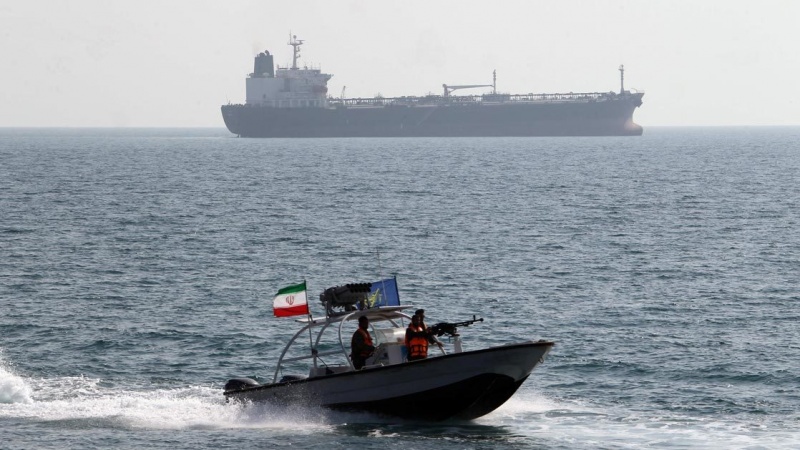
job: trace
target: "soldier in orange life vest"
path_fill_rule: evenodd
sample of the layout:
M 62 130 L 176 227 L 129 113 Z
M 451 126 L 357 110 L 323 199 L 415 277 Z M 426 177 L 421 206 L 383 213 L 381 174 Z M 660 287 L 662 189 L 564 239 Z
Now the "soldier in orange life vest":
M 421 317 L 415 314 L 412 318 L 412 322 L 408 327 L 406 331 L 405 343 L 408 354 L 408 361 L 413 361 L 427 358 L 428 342 L 428 335 L 421 324 L 422 322 Z
M 356 370 L 360 370 L 365 364 L 366 359 L 374 353 L 375 349 L 370 335 L 368 331 L 369 323 L 369 319 L 365 316 L 363 316 L 358 319 L 359 327 L 353 334 L 351 342 L 351 356 L 353 364 Z
M 420 321 L 419 325 L 426 333 L 429 344 L 436 344 L 439 348 L 439 349 L 443 351 L 443 344 L 436 337 L 429 326 L 428 328 L 424 322 L 425 318 L 425 314 L 424 309 L 419 309 L 415 311 L 415 315 L 419 316 Z

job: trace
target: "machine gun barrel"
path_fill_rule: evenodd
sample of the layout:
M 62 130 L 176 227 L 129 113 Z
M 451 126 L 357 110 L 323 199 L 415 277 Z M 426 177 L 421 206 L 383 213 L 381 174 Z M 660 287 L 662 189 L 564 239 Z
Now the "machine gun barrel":
M 463 326 L 465 327 L 473 324 L 477 322 L 482 322 L 485 320 L 482 318 L 477 318 L 473 314 L 473 319 L 465 321 L 452 323 L 444 322 L 438 323 L 431 327 L 431 333 L 439 337 L 446 334 L 450 336 L 456 336 L 458 332 L 457 328 Z

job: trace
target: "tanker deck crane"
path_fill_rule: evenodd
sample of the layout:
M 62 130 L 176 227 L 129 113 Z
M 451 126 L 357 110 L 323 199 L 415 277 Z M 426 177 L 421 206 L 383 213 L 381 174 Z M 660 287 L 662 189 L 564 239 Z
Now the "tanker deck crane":
M 492 94 L 496 94 L 496 69 L 493 73 L 493 84 L 487 85 L 451 85 L 443 84 L 444 92 L 444 97 L 447 98 L 449 97 L 451 92 L 460 89 L 468 89 L 482 87 L 492 87 L 493 89 Z

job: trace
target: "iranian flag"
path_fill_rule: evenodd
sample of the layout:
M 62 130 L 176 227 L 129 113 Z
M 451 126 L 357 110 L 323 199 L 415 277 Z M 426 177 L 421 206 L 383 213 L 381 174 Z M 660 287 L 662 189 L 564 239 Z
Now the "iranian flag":
M 306 284 L 305 281 L 303 283 L 286 287 L 279 290 L 274 299 L 273 305 L 275 317 L 283 317 L 299 315 L 305 315 L 309 314 L 306 292 Z

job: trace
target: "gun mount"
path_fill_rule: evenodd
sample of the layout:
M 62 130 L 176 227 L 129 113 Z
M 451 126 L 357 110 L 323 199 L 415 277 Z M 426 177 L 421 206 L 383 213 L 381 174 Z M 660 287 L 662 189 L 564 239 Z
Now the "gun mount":
M 328 317 L 344 314 L 359 309 L 364 309 L 366 306 L 366 301 L 370 291 L 371 283 L 352 283 L 341 286 L 337 286 L 326 289 L 320 296 L 320 301 L 325 307 L 326 313 Z
M 451 323 L 445 322 L 437 323 L 431 327 L 431 333 L 439 337 L 446 335 L 452 337 L 459 336 L 457 328 L 461 326 L 465 327 L 473 324 L 477 322 L 482 322 L 485 320 L 482 318 L 477 318 L 473 314 L 473 319 L 461 322 Z

